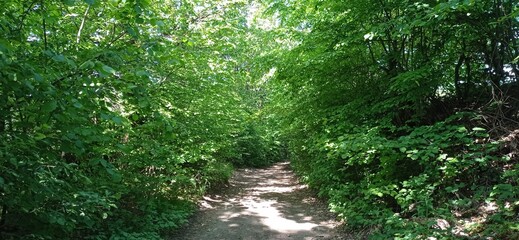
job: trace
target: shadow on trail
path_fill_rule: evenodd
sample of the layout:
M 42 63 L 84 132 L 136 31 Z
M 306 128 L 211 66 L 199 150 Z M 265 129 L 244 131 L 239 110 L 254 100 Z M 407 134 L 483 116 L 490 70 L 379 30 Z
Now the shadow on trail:
M 287 162 L 278 164 L 266 169 L 238 169 L 230 183 L 230 187 L 217 194 L 207 196 L 200 202 L 201 210 L 196 216 L 192 218 L 187 226 L 170 239 L 184 239 L 188 240 L 201 239 L 315 239 L 329 239 L 333 237 L 337 223 L 333 220 L 334 216 L 329 213 L 324 205 L 318 202 L 304 185 L 300 185 L 289 167 Z

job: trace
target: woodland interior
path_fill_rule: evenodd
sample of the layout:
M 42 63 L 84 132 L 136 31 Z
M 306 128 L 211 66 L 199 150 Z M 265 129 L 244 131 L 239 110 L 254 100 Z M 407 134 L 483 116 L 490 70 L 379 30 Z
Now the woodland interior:
M 308 186 L 342 222 L 341 231 L 353 238 L 366 239 L 519 239 L 519 2 L 514 0 L 224 0 L 2 0 L 0 4 L 0 239 L 169 239 L 168 234 L 184 225 L 197 209 L 197 202 L 209 191 L 217 191 L 227 184 L 235 169 L 268 167 L 287 160 L 300 181 Z

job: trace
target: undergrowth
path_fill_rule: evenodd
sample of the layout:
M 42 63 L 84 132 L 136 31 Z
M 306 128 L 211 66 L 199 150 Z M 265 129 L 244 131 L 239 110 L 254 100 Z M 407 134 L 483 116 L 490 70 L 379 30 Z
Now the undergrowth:
M 302 142 L 308 149 L 296 151 L 291 162 L 310 186 L 319 190 L 319 195 L 328 199 L 331 210 L 346 221 L 347 227 L 352 229 L 373 229 L 370 239 L 424 239 L 430 237 L 441 239 L 451 239 L 468 237 L 506 239 L 514 239 L 518 237 L 519 188 L 518 184 L 519 172 L 517 155 L 509 155 L 504 147 L 506 143 L 490 136 L 484 128 L 478 127 L 474 124 L 477 115 L 469 113 L 459 113 L 437 123 L 413 128 L 387 125 L 371 127 L 358 127 L 339 132 L 333 132 L 334 126 L 327 126 L 328 131 L 315 141 Z

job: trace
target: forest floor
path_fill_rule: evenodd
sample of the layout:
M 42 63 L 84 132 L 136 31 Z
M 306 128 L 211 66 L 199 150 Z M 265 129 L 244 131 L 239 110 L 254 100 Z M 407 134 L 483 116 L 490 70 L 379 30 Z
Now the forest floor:
M 299 183 L 287 162 L 283 162 L 264 169 L 237 169 L 228 186 L 204 197 L 199 203 L 200 209 L 189 221 L 185 227 L 171 235 L 169 239 L 200 240 L 218 240 L 222 239 L 237 240 L 292 239 L 308 240 L 313 239 L 348 239 L 339 235 L 338 227 L 340 223 L 335 220 L 335 216 L 328 211 L 325 203 L 315 198 L 315 194 L 304 185 Z

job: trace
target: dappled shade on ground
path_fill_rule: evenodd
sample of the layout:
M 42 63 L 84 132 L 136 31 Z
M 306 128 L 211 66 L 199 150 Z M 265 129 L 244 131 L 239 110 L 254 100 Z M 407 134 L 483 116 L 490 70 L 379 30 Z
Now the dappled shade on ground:
M 335 228 L 338 224 L 334 219 L 333 215 L 328 212 L 326 206 L 317 200 L 305 185 L 299 184 L 289 167 L 289 163 L 284 162 L 265 169 L 238 169 L 230 182 L 230 186 L 220 192 L 205 197 L 200 203 L 201 211 L 192 218 L 186 227 L 170 238 L 173 239 L 288 239 L 326 239 L 335 238 Z

